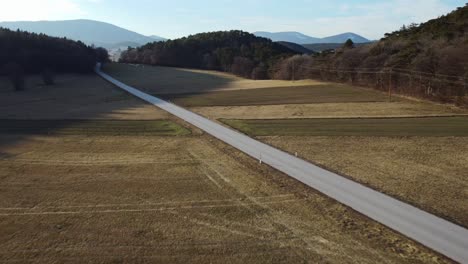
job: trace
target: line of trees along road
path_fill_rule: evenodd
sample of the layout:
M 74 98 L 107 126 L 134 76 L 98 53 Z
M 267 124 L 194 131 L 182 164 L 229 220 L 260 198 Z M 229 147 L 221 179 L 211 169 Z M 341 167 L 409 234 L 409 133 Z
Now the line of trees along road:
M 9 76 L 16 90 L 21 90 L 24 85 L 24 74 L 34 74 L 43 73 L 45 82 L 49 84 L 53 83 L 53 73 L 91 73 L 97 61 L 103 62 L 108 61 L 108 55 L 106 49 L 90 47 L 79 41 L 75 41 L 64 38 L 56 38 L 41 34 L 30 33 L 22 31 L 16 31 L 0 28 L 0 75 L 5 75 Z
M 230 72 L 243 77 L 257 79 L 265 79 L 270 78 L 269 73 L 272 66 L 279 60 L 283 58 L 289 57 L 297 53 L 282 45 L 275 43 L 268 39 L 259 37 L 249 33 L 241 31 L 234 30 L 232 31 L 223 31 L 197 34 L 179 39 L 150 43 L 139 48 L 126 50 L 121 56 L 120 62 L 167 66 L 182 67 L 215 70 Z

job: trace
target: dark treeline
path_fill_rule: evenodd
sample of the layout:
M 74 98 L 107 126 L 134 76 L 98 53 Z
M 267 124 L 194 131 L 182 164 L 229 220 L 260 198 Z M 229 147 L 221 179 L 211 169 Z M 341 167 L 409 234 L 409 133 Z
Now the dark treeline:
M 79 41 L 74 41 L 63 38 L 50 37 L 43 34 L 38 34 L 21 31 L 13 31 L 6 29 L 0 28 L 0 75 L 8 76 L 15 90 L 21 90 L 25 89 L 25 76 L 28 74 L 41 74 L 45 85 L 50 85 L 54 84 L 54 73 L 87 73 L 92 72 L 96 62 L 105 62 L 110 60 L 106 49 L 90 47 Z
M 4 73 L 6 68 L 13 67 L 20 67 L 26 73 L 39 73 L 45 70 L 48 70 L 60 73 L 63 72 L 75 72 L 84 73 L 92 71 L 96 62 L 107 60 L 107 51 L 101 48 L 96 49 L 88 46 L 79 41 L 74 41 L 63 38 L 50 37 L 43 34 L 38 34 L 19 31 L 13 31 L 6 29 L 0 28 L 0 68 Z
M 203 33 L 179 39 L 160 42 L 151 43 L 136 49 L 129 49 L 122 54 L 120 61 L 126 63 L 133 63 L 155 65 L 181 67 L 215 70 L 230 72 L 240 76 L 256 79 L 265 79 L 270 77 L 269 74 L 271 66 L 280 59 L 296 54 L 297 53 L 279 44 L 275 43 L 268 39 L 257 37 L 255 35 L 241 31 L 222 31 L 218 32 Z
M 316 78 L 331 81 L 348 82 L 358 85 L 368 86 L 388 91 L 414 96 L 428 98 L 438 101 L 456 103 L 460 105 L 468 105 L 467 95 L 468 61 L 468 6 L 466 5 L 445 16 L 440 17 L 419 25 L 415 24 L 404 26 L 399 30 L 385 35 L 383 39 L 378 42 L 363 46 L 355 47 L 349 44 L 333 53 L 325 53 L 318 55 L 306 56 L 294 56 L 280 61 L 274 68 L 273 78 L 284 79 Z

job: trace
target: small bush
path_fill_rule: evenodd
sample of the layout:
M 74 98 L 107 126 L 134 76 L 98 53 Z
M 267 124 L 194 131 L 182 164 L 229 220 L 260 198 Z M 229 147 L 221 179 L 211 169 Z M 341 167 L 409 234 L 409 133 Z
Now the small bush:
M 55 77 L 53 71 L 49 69 L 46 69 L 41 72 L 42 79 L 45 85 L 54 85 L 55 83 Z
M 253 69 L 252 73 L 251 78 L 255 80 L 263 80 L 268 79 L 268 74 L 266 66 L 264 64 L 260 64 L 260 65 Z
M 13 62 L 14 63 L 9 63 L 5 66 L 5 70 L 12 84 L 15 91 L 21 91 L 25 89 L 25 82 L 24 71 L 21 65 L 17 63 Z

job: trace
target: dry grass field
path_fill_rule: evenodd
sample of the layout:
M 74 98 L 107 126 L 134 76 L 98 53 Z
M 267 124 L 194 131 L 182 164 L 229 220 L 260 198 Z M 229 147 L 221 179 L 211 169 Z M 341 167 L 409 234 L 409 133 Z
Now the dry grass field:
M 57 86 L 46 87 L 34 86 L 21 93 L 14 93 L 6 89 L 2 90 L 0 149 L 0 262 L 15 263 L 244 263 L 376 263 L 444 263 L 448 260 L 287 177 L 253 160 L 155 108 L 132 98 L 93 76 L 59 77 Z
M 340 101 L 331 103 L 288 104 L 289 98 L 301 98 L 294 94 L 282 93 L 283 98 L 276 97 L 278 105 L 259 105 L 255 100 L 266 94 L 254 88 L 255 96 L 251 96 L 244 90 L 205 93 L 200 95 L 235 93 L 245 95 L 234 98 L 239 103 L 251 102 L 255 105 L 234 106 L 227 100 L 228 96 L 221 97 L 226 106 L 191 107 L 191 110 L 213 119 L 225 119 L 237 128 L 253 135 L 262 135 L 261 139 L 280 148 L 293 152 L 298 152 L 305 158 L 334 170 L 382 191 L 466 226 L 468 222 L 466 212 L 467 197 L 466 184 L 460 184 L 460 175 L 466 175 L 467 169 L 464 164 L 468 151 L 460 145 L 467 138 L 459 136 L 466 135 L 466 117 L 442 119 L 428 119 L 424 118 L 383 120 L 379 119 L 363 120 L 356 119 L 332 120 L 303 120 L 307 118 L 371 118 L 394 117 L 427 117 L 467 115 L 468 111 L 456 107 L 406 98 L 393 98 L 392 103 L 383 99 L 379 102 L 353 102 L 353 92 L 336 92 L 332 95 Z M 129 78 L 133 74 L 132 66 L 119 65 L 123 77 Z M 322 87 L 318 96 L 323 98 L 329 92 L 323 83 L 316 83 L 315 87 Z M 372 97 L 378 92 L 348 86 L 351 91 L 370 92 Z M 305 142 L 315 142 L 319 139 L 330 144 L 309 145 Z M 290 82 L 291 88 L 272 88 L 293 91 L 302 87 L 293 87 L 295 82 Z M 151 92 L 156 93 L 159 84 L 155 83 Z M 321 156 L 331 157 L 321 164 Z M 348 101 L 341 98 L 343 94 L 348 94 Z M 172 87 L 177 87 L 177 80 L 173 80 Z M 344 160 L 342 152 L 347 154 L 349 158 Z M 449 160 L 450 156 L 457 157 L 455 161 Z M 261 125 L 252 119 L 261 119 Z M 247 131 L 252 125 L 256 126 L 252 131 Z M 339 149 L 340 145 L 349 147 Z M 375 172 L 374 167 L 378 167 L 379 171 Z M 267 103 L 266 99 L 257 99 Z M 411 135 L 417 137 L 400 137 Z M 414 189 L 419 190 L 416 195 Z M 418 146 L 421 141 L 424 145 Z M 347 89 L 343 84 L 342 89 Z
M 268 119 L 264 120 L 242 119 L 223 119 L 219 120 L 226 124 L 251 136 L 366 136 L 370 137 L 381 136 L 407 137 L 409 136 L 422 137 L 426 136 L 437 137 L 445 136 L 462 137 L 468 137 L 468 117 L 449 117 L 397 118 L 327 118 L 297 119 Z
M 170 94 L 193 93 L 216 91 L 220 91 L 282 87 L 317 85 L 325 84 L 323 82 L 308 80 L 304 80 L 295 82 L 272 80 L 251 80 L 238 77 L 231 74 L 214 71 L 210 71 L 167 67 L 155 67 L 151 66 L 111 63 L 104 66 L 103 70 L 123 82 L 136 87 L 150 94 Z
M 444 105 L 395 97 L 389 102 L 387 94 L 376 91 L 342 84 L 338 85 L 310 80 L 294 81 L 281 81 L 275 80 L 257 81 L 240 78 L 229 74 L 218 72 L 162 67 L 140 66 L 113 63 L 106 65 L 104 70 L 118 79 L 149 93 L 167 98 L 196 112 L 213 119 L 223 118 L 228 119 L 242 118 L 247 119 L 309 118 L 348 117 L 389 117 L 467 115 L 468 111 L 463 109 Z
M 279 148 L 293 153 L 298 152 L 304 158 L 386 193 L 465 226 L 468 226 L 468 185 L 465 178 L 468 168 L 468 117 L 430 117 L 428 118 L 395 118 L 365 119 L 361 118 L 345 119 L 290 119 L 272 120 L 223 120 L 226 124 Z
M 232 106 L 192 107 L 190 109 L 211 119 L 272 119 L 315 118 L 341 118 L 364 117 L 370 118 L 373 117 L 407 117 L 430 116 L 445 116 L 468 115 L 468 111 L 463 109 L 449 106 L 425 102 L 399 101 L 394 102 L 340 103 L 300 104 L 266 105 Z
M 467 180 L 468 164 L 468 137 L 340 137 L 268 136 L 259 138 L 265 142 L 290 152 L 298 152 L 299 156 L 320 165 L 338 172 L 360 182 L 448 219 L 467 227 L 468 223 L 468 184 Z
M 468 117 L 427 117 L 425 118 L 386 118 L 372 119 L 360 118 L 314 119 L 221 120 L 227 124 L 245 133 L 291 153 L 297 152 L 301 157 L 351 178 L 366 185 L 465 226 L 468 226 L 468 185 L 465 178 L 468 171 Z
M 299 104 L 310 103 L 369 102 L 384 102 L 389 99 L 385 94 L 367 89 L 355 88 L 340 84 L 322 84 L 318 85 L 287 87 L 279 87 L 222 91 L 217 91 L 202 93 L 168 94 L 156 95 L 163 98 L 185 107 L 214 106 L 232 106 L 255 105 Z
M 33 135 L 55 134 L 56 135 L 87 135 L 91 136 L 95 135 L 104 136 L 122 135 L 159 136 L 164 135 L 168 136 L 187 135 L 191 132 L 182 126 L 167 120 L 50 120 L 26 120 L 0 119 L 2 126 L 0 129 L 0 134 Z
M 57 86 L 43 87 L 35 76 L 30 78 L 28 91 L 13 94 L 7 87 L 2 86 L 2 127 L 0 135 L 0 226 L 1 260 L 18 263 L 33 260 L 37 262 L 131 262 L 138 261 L 165 262 L 284 262 L 350 262 L 373 263 L 377 261 L 390 263 L 441 262 L 446 261 L 418 245 L 266 167 L 262 167 L 240 153 L 208 137 L 197 134 L 189 135 L 185 124 L 178 125 L 174 118 L 121 92 L 94 76 L 59 76 Z M 383 175 L 380 182 L 396 187 L 400 181 L 388 182 Z M 459 193 L 453 192 L 453 197 L 465 197 Z M 400 188 L 402 197 L 407 195 L 404 188 Z M 451 196 L 447 194 L 447 200 L 453 201 Z
M 446 261 L 411 241 L 280 174 L 263 167 L 234 150 L 204 136 L 173 137 L 95 136 L 34 136 L 18 141 L 15 135 L 0 135 L 1 142 L 19 142 L 2 148 L 0 164 L 0 255 L 1 261 L 18 263 L 109 262 L 232 263 L 313 263 L 322 262 L 345 263 L 425 263 Z
M 44 86 L 39 76 L 27 76 L 27 87 L 26 91 L 13 93 L 8 81 L 0 82 L 0 119 L 116 119 L 114 118 L 125 119 L 144 120 L 163 119 L 168 118 L 168 114 L 142 102 L 115 88 L 96 75 L 59 75 L 56 79 L 56 85 L 50 86 Z

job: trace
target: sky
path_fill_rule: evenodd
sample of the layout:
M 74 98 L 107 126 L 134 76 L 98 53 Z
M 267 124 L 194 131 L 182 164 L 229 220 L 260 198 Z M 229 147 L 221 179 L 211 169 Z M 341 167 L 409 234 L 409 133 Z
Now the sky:
M 284 31 L 296 31 L 316 37 L 324 37 L 346 32 L 354 32 L 370 39 L 380 39 L 385 33 L 399 29 L 403 24 L 420 23 L 447 13 L 458 7 L 464 6 L 467 0 L 388 0 L 384 1 L 358 0 L 341 1 L 331 0 L 220 0 L 213 1 L 197 0 L 190 1 L 173 0 L 0 0 L 0 21 L 91 19 L 111 23 L 145 35 L 156 35 L 172 39 L 197 33 L 212 31 L 238 29 L 250 32 L 261 31 L 279 32 Z

